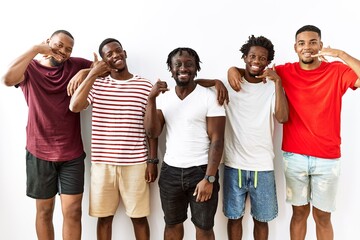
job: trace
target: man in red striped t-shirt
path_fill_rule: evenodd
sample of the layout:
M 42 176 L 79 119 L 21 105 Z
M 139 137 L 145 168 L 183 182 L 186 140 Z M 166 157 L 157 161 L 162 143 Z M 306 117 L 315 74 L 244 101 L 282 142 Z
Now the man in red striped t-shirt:
M 150 140 L 146 138 L 143 124 L 147 99 L 152 87 L 151 81 L 129 72 L 126 62 L 127 55 L 120 42 L 112 38 L 107 38 L 100 45 L 99 50 L 102 60 L 94 62 L 94 67 L 89 71 L 85 79 L 72 96 L 70 107 L 71 111 L 78 112 L 92 105 L 92 142 L 91 146 L 92 156 L 90 198 L 90 215 L 98 218 L 97 234 L 99 239 L 110 239 L 112 234 L 112 222 L 121 198 L 125 208 L 126 214 L 131 218 L 134 228 L 136 239 L 150 239 L 150 232 L 147 217 L 150 212 L 150 198 L 149 183 L 155 181 L 157 174 L 157 139 Z

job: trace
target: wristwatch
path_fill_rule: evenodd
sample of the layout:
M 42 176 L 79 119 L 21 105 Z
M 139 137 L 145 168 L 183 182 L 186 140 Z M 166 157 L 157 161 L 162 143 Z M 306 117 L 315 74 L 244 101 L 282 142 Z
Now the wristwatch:
M 213 176 L 205 175 L 204 179 L 205 179 L 210 183 L 214 183 L 216 179 L 215 176 Z
M 147 159 L 147 163 L 158 164 L 159 163 L 159 159 L 157 158 L 153 158 L 155 159 Z

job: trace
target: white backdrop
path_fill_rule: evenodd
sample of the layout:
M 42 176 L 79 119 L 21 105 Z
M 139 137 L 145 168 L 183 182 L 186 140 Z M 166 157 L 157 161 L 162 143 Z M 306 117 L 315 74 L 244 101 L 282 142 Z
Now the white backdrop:
M 211 0 L 203 1 L 190 0 L 174 1 L 165 0 L 97 1 L 47 1 L 43 0 L 31 1 L 12 0 L 0 2 L 1 43 L 0 48 L 0 75 L 2 75 L 10 62 L 31 46 L 48 38 L 52 32 L 58 29 L 66 29 L 75 36 L 74 55 L 92 60 L 92 52 L 96 52 L 101 41 L 109 36 L 119 39 L 127 51 L 129 68 L 132 73 L 136 73 L 155 81 L 158 77 L 173 85 L 173 80 L 167 70 L 166 62 L 167 54 L 176 47 L 191 47 L 197 51 L 202 61 L 201 70 L 197 77 L 225 79 L 228 67 L 234 65 L 243 66 L 239 49 L 251 34 L 265 36 L 272 40 L 276 51 L 273 63 L 280 64 L 298 59 L 293 49 L 295 31 L 305 24 L 314 24 L 322 29 L 324 45 L 344 50 L 360 59 L 359 36 L 358 26 L 360 19 L 355 0 L 302 1 L 298 2 L 285 0 L 233 1 L 229 0 L 215 1 Z M 36 239 L 35 227 L 35 201 L 25 196 L 25 129 L 27 118 L 27 108 L 21 90 L 0 85 L 0 239 L 13 240 Z M 360 93 L 350 91 L 343 97 L 342 126 L 342 173 L 337 204 L 337 210 L 332 217 L 336 239 L 357 239 L 360 212 L 358 179 L 357 175 L 360 168 L 360 141 L 358 137 L 360 117 L 358 106 L 360 99 Z M 277 125 L 276 140 L 276 174 L 279 208 L 279 216 L 270 223 L 270 239 L 289 239 L 289 223 L 291 215 L 291 207 L 285 203 L 285 187 L 280 154 L 281 129 Z M 88 213 L 90 123 L 90 111 L 82 112 L 82 130 L 85 149 L 88 154 L 86 161 L 86 178 L 83 205 L 83 239 L 88 240 L 96 239 L 96 218 L 89 217 Z M 156 182 L 151 189 L 152 213 L 149 217 L 152 239 L 162 239 L 164 223 L 160 205 L 158 187 Z M 113 224 L 113 239 L 134 239 L 131 222 L 125 215 L 121 205 Z M 216 239 L 226 239 L 226 220 L 222 212 L 222 203 L 220 200 L 214 228 Z M 54 223 L 57 239 L 61 239 L 62 216 L 58 197 L 54 216 Z M 247 208 L 244 224 L 244 240 L 252 239 L 252 222 Z M 188 219 L 185 224 L 185 240 L 194 239 L 194 228 Z M 313 220 L 309 217 L 307 239 L 316 239 Z M 160 148 L 160 159 L 164 150 L 163 141 Z

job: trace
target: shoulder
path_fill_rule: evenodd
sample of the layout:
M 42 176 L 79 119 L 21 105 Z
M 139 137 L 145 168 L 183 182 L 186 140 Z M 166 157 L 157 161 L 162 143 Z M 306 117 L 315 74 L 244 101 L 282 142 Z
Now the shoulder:
M 91 66 L 92 62 L 92 61 L 82 58 L 78 57 L 70 57 L 66 62 L 70 65 L 79 65 L 83 68 L 89 68 Z

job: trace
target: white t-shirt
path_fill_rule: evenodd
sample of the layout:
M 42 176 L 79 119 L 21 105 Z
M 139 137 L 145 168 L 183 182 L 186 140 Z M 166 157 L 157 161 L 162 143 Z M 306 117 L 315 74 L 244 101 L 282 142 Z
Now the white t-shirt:
M 207 132 L 206 118 L 210 117 L 225 116 L 225 111 L 224 107 L 220 106 L 216 98 L 216 94 L 213 90 L 197 85 L 196 87 L 185 99 L 181 100 L 177 95 L 175 91 L 175 87 L 164 93 L 159 95 L 156 100 L 157 105 L 157 109 L 161 110 L 165 120 L 166 134 L 166 150 L 164 160 L 168 165 L 176 167 L 185 168 L 207 164 L 208 162 L 208 154 L 210 142 Z
M 230 103 L 225 107 L 227 118 L 225 132 L 224 163 L 230 167 L 238 169 L 256 171 L 265 171 L 274 170 L 274 166 L 273 162 L 274 156 L 273 143 L 274 121 L 275 97 L 275 84 L 270 80 L 265 83 L 249 83 L 243 77 L 244 83 L 241 84 L 241 90 L 238 92 L 234 91 L 230 86 L 226 86 L 229 92 Z

